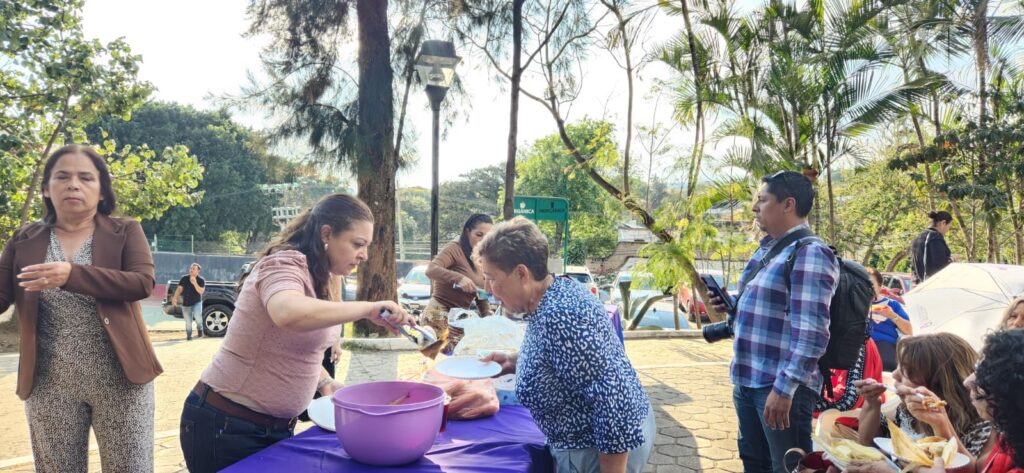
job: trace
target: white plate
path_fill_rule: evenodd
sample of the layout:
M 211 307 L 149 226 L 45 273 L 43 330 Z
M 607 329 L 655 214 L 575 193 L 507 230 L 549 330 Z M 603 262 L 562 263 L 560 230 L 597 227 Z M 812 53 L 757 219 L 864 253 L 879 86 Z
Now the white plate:
M 492 361 L 484 363 L 480 361 L 478 357 L 474 356 L 456 356 L 447 358 L 437 363 L 435 369 L 442 374 L 454 378 L 470 380 L 491 378 L 499 374 L 502 370 L 501 365 Z
M 330 396 L 325 396 L 313 400 L 307 408 L 307 413 L 309 417 L 316 425 L 325 430 L 335 431 L 335 420 L 334 405 Z
M 879 448 L 879 449 L 891 456 L 895 456 L 892 445 L 891 438 L 877 437 L 872 440 Z M 963 467 L 969 462 L 969 458 L 964 454 L 957 452 L 955 457 L 950 465 L 944 465 L 948 469 L 953 469 Z

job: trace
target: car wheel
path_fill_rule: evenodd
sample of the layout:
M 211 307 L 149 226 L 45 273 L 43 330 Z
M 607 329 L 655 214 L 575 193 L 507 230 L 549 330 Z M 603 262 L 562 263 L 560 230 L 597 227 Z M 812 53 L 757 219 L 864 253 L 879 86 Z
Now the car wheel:
M 225 335 L 229 321 L 232 315 L 233 309 L 223 304 L 214 304 L 204 308 L 203 313 L 203 324 L 204 334 L 207 336 L 221 337 Z

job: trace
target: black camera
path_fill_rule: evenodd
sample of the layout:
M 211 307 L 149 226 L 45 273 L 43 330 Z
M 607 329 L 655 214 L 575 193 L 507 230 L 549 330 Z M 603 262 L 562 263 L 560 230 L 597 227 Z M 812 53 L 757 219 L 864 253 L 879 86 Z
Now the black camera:
M 731 312 L 729 312 L 726 321 L 705 325 L 702 330 L 702 335 L 706 342 L 713 343 L 734 337 L 734 330 L 733 330 L 735 314 Z

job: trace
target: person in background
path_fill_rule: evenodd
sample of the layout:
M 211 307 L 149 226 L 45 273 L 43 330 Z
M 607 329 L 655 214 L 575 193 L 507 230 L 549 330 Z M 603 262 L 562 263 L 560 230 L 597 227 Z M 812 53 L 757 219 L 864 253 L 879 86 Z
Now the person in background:
M 16 394 L 24 401 L 36 471 L 47 473 L 85 473 L 88 469 L 90 427 L 95 435 L 104 472 L 152 472 L 154 468 L 154 378 L 163 371 L 150 342 L 139 302 L 149 296 L 154 286 L 154 266 L 149 244 L 139 223 L 132 219 L 110 217 L 118 206 L 107 165 L 93 147 L 69 144 L 55 151 L 43 166 L 41 190 L 45 212 L 43 220 L 18 229 L 4 247 L 0 262 L 0 313 L 13 304 L 17 310 L 20 340 Z
M 657 431 L 651 403 L 614 331 L 602 304 L 573 279 L 555 277 L 547 269 L 549 250 L 547 239 L 535 224 L 521 217 L 499 224 L 480 242 L 475 251 L 488 291 L 499 300 L 510 318 L 525 321 L 527 327 L 521 349 L 513 354 L 493 352 L 482 361 L 495 361 L 502 366 L 502 374 L 516 373 L 516 395 L 522 405 L 528 408 L 541 431 L 546 435 L 558 473 L 640 473 L 648 461 Z
M 180 443 L 187 467 L 193 473 L 202 473 L 219 471 L 256 452 L 293 435 L 297 417 L 308 405 L 315 391 L 327 397 L 343 386 L 331 377 L 322 365 L 323 353 L 338 341 L 341 324 L 364 319 L 390 329 L 390 323 L 411 324 L 415 322 L 395 301 L 364 302 L 339 300 L 339 285 L 331 283 L 334 276 L 344 276 L 366 260 L 373 235 L 373 215 L 364 202 L 344 194 L 330 194 L 293 220 L 267 248 L 242 282 L 229 330 L 211 362 L 185 400 L 180 422 Z
M 1009 304 L 1004 313 L 999 328 L 1001 330 L 1007 330 L 1011 329 L 1024 328 L 1024 297 L 1017 297 Z
M 203 337 L 202 315 L 203 311 L 202 304 L 202 297 L 205 291 L 205 280 L 199 274 L 202 268 L 198 263 L 192 263 L 189 268 L 189 274 L 181 278 L 171 300 L 172 306 L 177 306 L 179 297 L 182 298 L 183 304 L 181 309 L 186 325 L 186 329 L 187 341 L 191 341 L 192 337 L 193 318 L 197 328 L 197 337 Z
M 922 282 L 940 271 L 952 262 L 952 256 L 949 248 L 945 240 L 945 236 L 950 230 L 952 226 L 952 217 L 947 211 L 933 211 L 928 214 L 931 221 L 931 226 L 915 238 L 911 245 L 911 267 L 915 284 Z
M 874 268 L 867 268 L 875 293 L 875 299 L 872 303 L 870 315 L 871 337 L 875 343 L 882 361 L 883 370 L 891 372 L 897 368 L 896 355 L 896 344 L 900 337 L 912 335 L 912 327 L 909 321 L 909 317 L 902 305 L 897 301 L 882 295 L 883 280 L 882 275 Z
M 475 303 L 482 317 L 490 314 L 490 308 L 486 296 L 482 294 L 483 278 L 471 256 L 474 248 L 491 229 L 494 223 L 489 216 L 482 214 L 474 214 L 465 223 L 459 238 L 445 246 L 429 264 L 425 272 L 426 276 L 432 280 L 432 296 L 421 316 L 422 325 L 432 327 L 440 340 L 446 341 L 437 346 L 433 352 L 424 354 L 431 357 L 436 356 L 437 351 L 450 354 L 464 334 L 460 329 L 448 326 L 448 312 L 454 308 L 469 308 Z

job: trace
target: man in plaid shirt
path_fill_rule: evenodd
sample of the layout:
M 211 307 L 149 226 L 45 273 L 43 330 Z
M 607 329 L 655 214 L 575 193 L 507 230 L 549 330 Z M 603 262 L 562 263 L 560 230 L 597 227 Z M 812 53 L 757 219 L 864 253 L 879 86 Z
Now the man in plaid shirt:
M 807 227 L 807 217 L 813 206 L 815 193 L 810 181 L 798 172 L 786 171 L 764 178 L 752 208 L 758 227 L 767 233 L 741 275 L 742 297 L 738 300 L 734 323 L 734 355 L 730 375 L 734 388 L 734 402 L 739 424 L 739 452 L 746 472 L 786 472 L 782 457 L 791 447 L 811 451 L 812 412 L 823 382 L 817 363 L 825 352 L 829 337 L 829 307 L 839 277 L 839 264 L 832 250 L 816 239 L 803 245 L 795 255 L 796 241 L 781 251 L 754 276 L 755 270 L 776 243 L 790 233 Z M 792 258 L 793 265 L 788 284 L 786 280 L 786 264 Z

